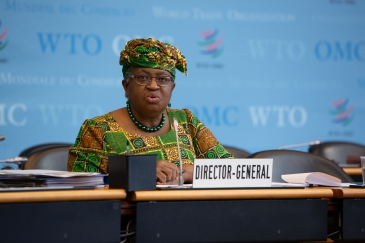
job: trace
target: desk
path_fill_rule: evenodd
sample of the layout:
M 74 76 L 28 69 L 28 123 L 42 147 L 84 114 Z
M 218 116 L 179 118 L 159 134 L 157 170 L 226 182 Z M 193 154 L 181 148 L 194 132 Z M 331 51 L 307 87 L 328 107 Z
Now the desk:
M 353 180 L 357 182 L 361 182 L 362 180 L 362 171 L 360 167 L 352 168 L 354 167 L 344 167 L 342 168 L 352 179 L 353 177 Z
M 336 188 L 332 189 L 334 194 L 333 198 L 339 199 L 340 207 L 340 216 L 341 220 L 339 223 L 342 229 L 341 239 L 348 241 L 358 241 L 360 240 L 365 241 L 365 189 L 359 188 Z
M 0 242 L 6 242 L 89 242 L 120 242 L 120 224 L 121 200 L 126 199 L 126 193 L 124 190 L 112 189 L 99 189 L 95 190 L 76 190 L 54 191 L 20 192 L 0 192 Z
M 0 242 L 119 242 L 120 228 L 120 201 L 127 197 L 128 201 L 136 205 L 136 242 L 233 242 L 272 241 L 327 240 L 327 200 L 322 200 L 334 197 L 334 190 L 327 188 L 308 188 L 304 189 L 246 189 L 224 190 L 176 190 L 144 191 L 132 192 L 127 196 L 125 191 L 117 189 L 62 191 L 23 192 L 0 193 Z
M 149 242 L 167 242 L 171 243 L 178 242 L 241 242 L 264 241 L 298 241 L 327 240 L 327 201 L 321 198 L 330 198 L 334 195 L 330 188 L 317 188 L 295 189 L 246 189 L 224 190 L 176 190 L 142 191 L 131 192 L 128 196 L 128 200 L 136 202 L 136 243 Z
M 362 171 L 360 167 L 352 168 L 354 167 L 342 167 L 342 168 L 348 175 L 353 176 L 362 176 Z

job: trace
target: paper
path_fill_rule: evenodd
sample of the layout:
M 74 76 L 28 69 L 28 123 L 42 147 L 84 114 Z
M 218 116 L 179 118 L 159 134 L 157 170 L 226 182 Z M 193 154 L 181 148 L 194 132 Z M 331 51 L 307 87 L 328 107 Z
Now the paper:
M 177 188 L 180 186 L 176 184 L 177 185 L 156 185 L 156 188 Z M 192 184 L 183 184 L 183 188 L 192 188 Z
M 28 175 L 42 175 L 46 176 L 63 177 L 70 177 L 87 176 L 91 176 L 100 175 L 100 173 L 84 172 L 72 172 L 64 171 L 50 170 L 46 170 L 37 169 L 33 170 L 0 170 L 0 176 L 3 175 L 23 175 L 21 176 Z
M 74 172 L 51 170 L 0 170 L 0 178 L 20 178 L 29 177 L 46 180 L 46 185 L 49 186 L 89 186 L 104 185 L 104 178 L 105 174 L 85 172 Z
M 304 184 L 308 184 L 324 186 L 340 187 L 347 186 L 345 185 L 349 183 L 341 183 L 341 181 L 339 178 L 320 172 L 313 172 L 309 173 L 304 173 L 290 174 L 286 174 L 281 176 L 283 180 L 289 183 Z
M 277 186 L 292 187 L 308 187 L 308 184 L 304 183 L 288 183 L 276 182 L 272 182 L 271 185 L 273 186 Z

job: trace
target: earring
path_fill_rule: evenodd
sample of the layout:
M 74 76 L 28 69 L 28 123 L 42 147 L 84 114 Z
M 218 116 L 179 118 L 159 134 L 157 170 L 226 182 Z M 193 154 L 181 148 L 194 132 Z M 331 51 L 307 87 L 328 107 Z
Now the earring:
M 171 107 L 171 103 L 168 103 L 168 107 L 170 108 Z

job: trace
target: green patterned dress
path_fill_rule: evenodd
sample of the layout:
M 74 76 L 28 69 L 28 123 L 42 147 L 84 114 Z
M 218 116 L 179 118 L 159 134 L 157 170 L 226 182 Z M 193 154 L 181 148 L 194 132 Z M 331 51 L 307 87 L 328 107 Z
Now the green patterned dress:
M 93 172 L 108 173 L 108 154 L 125 154 L 127 141 L 129 141 L 130 147 L 130 154 L 134 155 L 141 154 L 157 154 L 157 160 L 164 160 L 176 163 L 180 160 L 177 151 L 176 135 L 172 127 L 169 132 L 160 136 L 143 136 L 127 132 L 122 129 L 111 115 L 111 112 L 107 114 L 86 120 L 82 125 L 79 132 L 74 145 L 70 148 L 68 160 L 68 170 L 80 172 Z M 170 120 L 170 124 L 172 124 L 172 117 L 177 117 L 179 124 L 179 130 L 178 135 L 182 161 L 183 164 L 193 164 L 195 158 L 234 158 L 233 154 L 229 153 L 217 140 L 208 128 L 188 109 L 179 110 L 175 109 L 167 109 L 167 113 Z

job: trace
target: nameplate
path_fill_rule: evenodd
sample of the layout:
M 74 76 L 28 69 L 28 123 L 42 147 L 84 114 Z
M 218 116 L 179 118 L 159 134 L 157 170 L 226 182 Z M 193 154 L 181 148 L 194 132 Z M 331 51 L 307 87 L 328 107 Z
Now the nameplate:
M 271 187 L 272 177 L 272 171 L 273 159 L 194 159 L 193 188 L 230 188 L 253 187 Z

